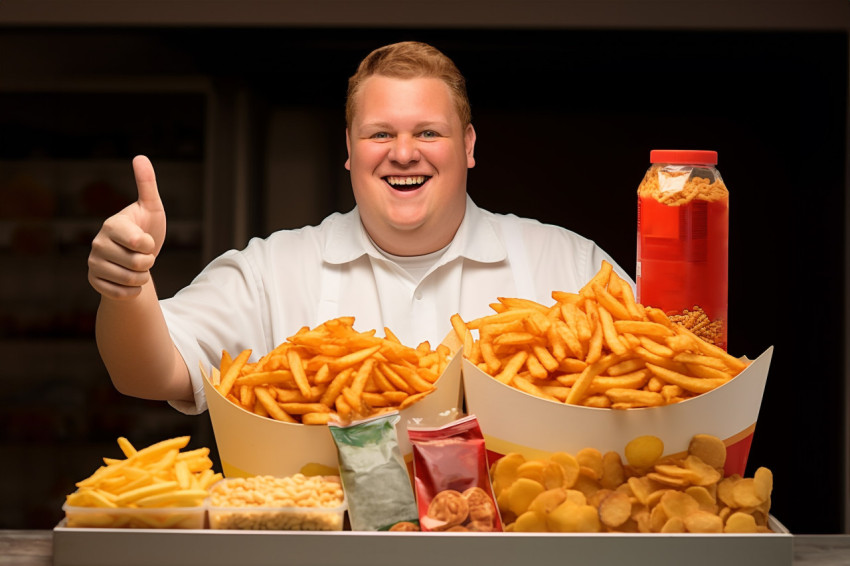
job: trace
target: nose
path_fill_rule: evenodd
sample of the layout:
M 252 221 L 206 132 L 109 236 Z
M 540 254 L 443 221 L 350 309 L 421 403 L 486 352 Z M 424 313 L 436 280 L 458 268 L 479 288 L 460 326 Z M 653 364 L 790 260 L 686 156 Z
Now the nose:
M 400 164 L 406 164 L 416 162 L 420 159 L 420 153 L 416 141 L 412 136 L 406 135 L 399 135 L 393 142 L 389 155 L 389 159 Z

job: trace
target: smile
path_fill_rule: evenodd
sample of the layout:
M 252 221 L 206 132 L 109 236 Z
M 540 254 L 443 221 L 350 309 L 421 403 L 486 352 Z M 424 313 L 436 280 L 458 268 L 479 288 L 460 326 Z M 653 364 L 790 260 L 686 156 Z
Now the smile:
M 431 178 L 430 176 L 418 175 L 414 175 L 412 176 L 387 176 L 383 179 L 393 188 L 402 191 L 409 191 L 417 189 L 420 187 Z

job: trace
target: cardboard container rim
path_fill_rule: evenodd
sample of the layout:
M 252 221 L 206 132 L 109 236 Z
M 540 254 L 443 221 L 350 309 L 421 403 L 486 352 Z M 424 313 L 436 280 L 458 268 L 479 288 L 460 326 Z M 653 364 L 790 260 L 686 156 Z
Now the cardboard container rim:
M 616 409 L 599 407 L 591 407 L 583 405 L 568 404 L 564 402 L 555 401 L 534 395 L 504 383 L 498 380 L 492 375 L 482 372 L 504 388 L 510 391 L 521 394 L 531 399 L 548 403 L 557 406 L 567 406 L 577 409 L 584 409 L 594 411 L 605 411 L 620 410 Z M 675 405 L 681 405 L 704 398 L 731 386 L 731 385 L 747 368 L 743 369 L 730 380 L 722 384 L 707 392 L 695 395 L 682 401 L 678 401 Z M 634 411 L 650 409 L 658 409 L 666 407 L 674 404 L 666 404 L 657 406 L 623 409 L 630 412 Z M 746 359 L 749 363 L 747 367 L 764 355 L 772 351 L 773 346 L 771 345 L 761 354 L 754 360 Z

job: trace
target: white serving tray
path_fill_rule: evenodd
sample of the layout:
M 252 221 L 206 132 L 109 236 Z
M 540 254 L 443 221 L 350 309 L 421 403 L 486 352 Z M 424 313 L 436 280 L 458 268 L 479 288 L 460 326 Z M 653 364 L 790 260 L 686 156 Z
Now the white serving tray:
M 683 564 L 690 566 L 791 566 L 793 558 L 792 535 L 775 518 L 770 517 L 771 534 L 642 534 L 458 533 L 255 531 L 66 528 L 63 521 L 53 530 L 54 566 L 191 566 L 253 566 L 270 565 L 325 566 L 391 566 L 476 565 L 507 565 L 562 566 L 569 564 L 648 566 Z

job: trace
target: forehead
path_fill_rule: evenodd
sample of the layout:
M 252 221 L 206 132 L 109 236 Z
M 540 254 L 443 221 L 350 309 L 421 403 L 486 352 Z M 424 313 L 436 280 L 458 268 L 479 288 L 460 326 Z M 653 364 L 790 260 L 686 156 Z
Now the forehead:
M 459 118 L 451 90 L 447 84 L 440 79 L 431 77 L 420 77 L 408 79 L 393 78 L 380 75 L 375 75 L 365 79 L 355 97 L 353 109 L 353 122 L 358 122 L 417 117 L 422 120 L 437 119 L 452 121 Z

